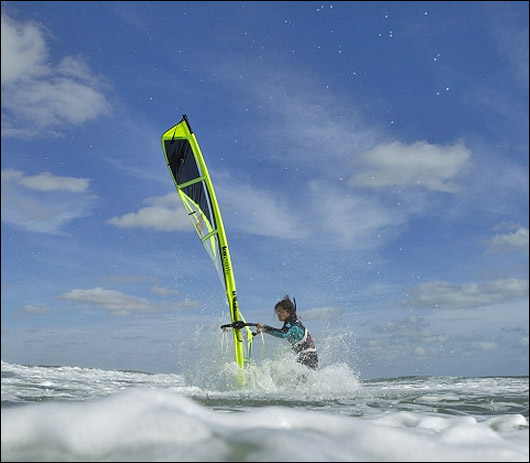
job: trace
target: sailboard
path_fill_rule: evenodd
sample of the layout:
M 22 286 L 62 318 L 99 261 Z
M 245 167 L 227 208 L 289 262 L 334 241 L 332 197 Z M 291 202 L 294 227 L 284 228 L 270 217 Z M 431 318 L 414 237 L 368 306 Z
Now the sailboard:
M 253 335 L 238 306 L 236 287 L 233 269 L 226 234 L 219 206 L 211 178 L 202 153 L 187 116 L 185 114 L 180 122 L 163 133 L 161 140 L 163 150 L 167 164 L 179 196 L 202 243 L 217 270 L 226 294 L 231 322 L 230 327 L 233 333 L 235 361 L 240 367 L 244 367 L 250 360 L 252 341 Z

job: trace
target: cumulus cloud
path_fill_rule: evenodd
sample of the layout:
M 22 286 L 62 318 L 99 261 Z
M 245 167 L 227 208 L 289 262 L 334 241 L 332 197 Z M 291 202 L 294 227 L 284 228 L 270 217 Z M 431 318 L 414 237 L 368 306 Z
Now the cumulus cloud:
M 58 297 L 61 299 L 71 301 L 79 305 L 86 305 L 107 310 L 110 315 L 117 316 L 125 316 L 135 312 L 180 311 L 199 306 L 197 302 L 187 300 L 177 303 L 164 302 L 158 303 L 154 303 L 146 299 L 128 295 L 118 291 L 97 287 L 89 290 L 75 289 Z
M 60 235 L 65 225 L 76 219 L 90 215 L 91 211 L 95 204 L 95 197 L 89 190 L 90 183 L 89 179 L 72 177 L 56 176 L 48 172 L 41 173 L 34 175 L 28 175 L 22 171 L 13 169 L 1 169 L 1 196 L 2 222 L 27 231 Z
M 295 214 L 291 214 L 286 205 L 273 198 L 271 192 L 245 184 L 234 182 L 227 182 L 226 178 L 220 177 L 216 190 L 219 197 L 222 197 L 223 211 L 223 219 L 227 220 L 230 214 L 236 214 L 240 219 L 232 222 L 234 229 L 258 235 L 285 238 L 298 238 L 304 234 L 304 230 Z M 109 219 L 108 223 L 120 228 L 141 228 L 162 231 L 193 231 L 193 227 L 177 193 L 177 192 L 158 197 L 150 197 L 143 200 L 148 206 L 127 214 Z
M 107 222 L 119 228 L 137 228 L 152 229 L 162 231 L 192 231 L 193 228 L 181 201 L 176 192 L 159 197 L 152 197 L 146 198 L 143 202 L 149 205 L 134 212 L 128 213 L 118 217 L 111 218 Z
M 529 292 L 529 285 L 528 280 L 513 278 L 509 278 L 477 283 L 465 283 L 461 284 L 442 281 L 436 281 L 423 284 L 411 290 L 403 305 L 426 309 L 473 309 L 523 298 L 528 298 Z
M 514 231 L 503 233 L 499 233 L 489 240 L 486 243 L 488 247 L 486 251 L 488 253 L 501 253 L 514 251 L 529 252 L 529 229 L 524 227 L 519 227 Z
M 48 172 L 46 172 L 34 175 L 26 175 L 21 171 L 13 169 L 2 169 L 2 180 L 15 182 L 28 189 L 38 191 L 58 191 L 60 190 L 75 193 L 80 193 L 84 192 L 88 189 L 90 180 L 86 178 L 78 178 L 72 177 L 56 176 Z
M 96 76 L 82 59 L 69 56 L 64 57 L 62 61 L 55 65 L 50 62 L 49 51 L 46 41 L 46 31 L 36 23 L 16 21 L 2 11 L 1 18 L 1 61 L 2 71 L 1 76 L 2 98 L 2 135 L 26 139 L 42 135 L 59 136 L 64 128 L 69 125 L 78 125 L 110 112 L 110 106 L 102 90 L 105 85 L 101 76 Z
M 357 187 L 421 187 L 434 191 L 453 193 L 461 189 L 455 180 L 464 173 L 469 164 L 471 157 L 471 153 L 461 142 L 445 146 L 433 145 L 421 140 L 409 145 L 396 141 L 389 143 L 383 143 L 368 151 L 361 153 L 358 157 L 365 172 L 353 176 L 350 180 L 351 185 Z
M 47 315 L 51 313 L 50 309 L 42 307 L 31 305 L 27 305 L 22 308 L 22 311 L 30 314 L 37 315 Z
M 1 85 L 7 85 L 13 83 L 22 78 L 32 79 L 39 75 L 45 75 L 48 69 L 46 65 L 46 58 L 48 55 L 48 50 L 44 38 L 44 33 L 37 24 L 31 23 L 20 23 L 11 18 L 2 11 L 1 18 L 1 64 L 2 68 L 1 77 Z

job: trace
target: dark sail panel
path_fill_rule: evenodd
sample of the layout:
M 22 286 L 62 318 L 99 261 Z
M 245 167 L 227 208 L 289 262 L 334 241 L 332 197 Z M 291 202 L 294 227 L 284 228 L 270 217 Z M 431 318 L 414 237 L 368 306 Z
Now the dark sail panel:
M 202 174 L 197 163 L 192 149 L 187 139 L 174 139 L 164 141 L 165 150 L 170 169 L 177 187 L 181 189 L 191 200 L 197 204 L 201 211 L 205 214 L 213 229 L 216 228 L 211 206 Z M 196 180 L 197 181 L 186 186 L 182 186 Z

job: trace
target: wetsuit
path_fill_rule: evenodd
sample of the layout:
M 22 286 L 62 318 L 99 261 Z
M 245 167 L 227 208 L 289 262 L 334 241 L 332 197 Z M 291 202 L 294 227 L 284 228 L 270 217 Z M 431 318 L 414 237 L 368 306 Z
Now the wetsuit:
M 308 367 L 316 370 L 318 365 L 318 358 L 314 342 L 311 337 L 308 331 L 298 319 L 296 315 L 291 315 L 284 323 L 283 327 L 279 329 L 266 325 L 263 326 L 264 332 L 280 338 L 286 338 L 292 345 L 293 349 L 297 355 L 297 361 L 302 364 Z

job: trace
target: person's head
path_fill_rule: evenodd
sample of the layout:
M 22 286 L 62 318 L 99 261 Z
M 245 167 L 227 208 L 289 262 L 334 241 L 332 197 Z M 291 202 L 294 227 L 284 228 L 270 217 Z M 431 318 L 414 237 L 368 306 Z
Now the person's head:
M 296 306 L 290 299 L 288 295 L 285 295 L 283 299 L 276 303 L 274 309 L 279 321 L 285 321 L 293 315 L 296 315 Z

